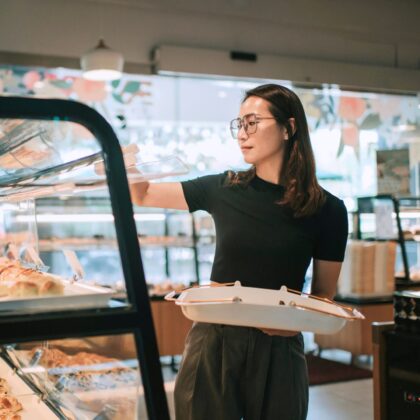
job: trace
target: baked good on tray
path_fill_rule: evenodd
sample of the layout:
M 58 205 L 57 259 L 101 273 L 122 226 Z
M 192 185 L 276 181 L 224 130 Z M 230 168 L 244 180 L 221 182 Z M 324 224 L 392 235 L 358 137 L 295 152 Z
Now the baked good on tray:
M 118 359 L 108 357 L 96 354 L 97 353 L 78 352 L 72 355 L 66 353 L 58 349 L 41 347 L 36 347 L 29 352 L 29 356 L 32 362 L 36 359 L 36 363 L 48 369 L 48 375 L 51 381 L 55 383 L 56 388 L 72 392 L 93 390 L 112 389 L 124 386 L 130 386 L 137 385 L 138 378 L 137 371 L 126 366 Z
M 17 398 L 10 394 L 10 387 L 6 379 L 0 377 L 0 420 L 21 420 L 20 414 L 18 414 L 23 408 L 21 402 Z
M 2 258 L 0 258 L 0 296 L 20 297 L 53 296 L 62 295 L 64 292 L 64 286 L 62 282 L 59 278 L 48 273 L 44 273 L 31 268 L 25 268 L 17 261 L 13 261 Z

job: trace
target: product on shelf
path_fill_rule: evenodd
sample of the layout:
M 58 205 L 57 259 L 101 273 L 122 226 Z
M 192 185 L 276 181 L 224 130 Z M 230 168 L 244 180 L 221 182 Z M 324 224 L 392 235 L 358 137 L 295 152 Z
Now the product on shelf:
M 410 271 L 410 279 L 414 281 L 419 281 L 420 279 L 420 270 L 417 266 L 416 268 L 411 268 Z
M 8 394 L 10 389 L 6 379 L 0 377 L 0 395 Z
M 2 168 L 11 170 L 16 169 L 21 169 L 27 167 L 31 167 L 35 164 L 38 164 L 45 161 L 51 157 L 52 153 L 52 149 L 38 150 L 33 149 L 23 146 L 13 151 L 15 152 L 6 154 L 0 157 L 0 167 Z
M 17 413 L 23 409 L 22 405 L 18 399 L 10 394 L 10 386 L 5 378 L 0 378 L 0 420 L 20 420 L 21 416 Z
M 12 261 L 5 258 L 0 258 L 0 295 L 3 296 L 17 297 L 40 296 L 51 296 L 62 295 L 64 292 L 64 285 L 58 277 L 50 274 L 41 272 L 31 268 L 25 268 L 17 261 Z
M 0 129 L 0 140 L 7 135 L 17 127 L 23 124 L 25 120 L 17 119 L 3 119 L 1 120 Z
M 79 352 L 73 355 L 67 354 L 61 350 L 52 348 L 36 347 L 30 351 L 31 364 L 39 364 L 47 369 L 49 377 L 55 384 L 55 388 L 71 392 L 111 389 L 113 389 L 123 386 L 132 386 L 137 384 L 137 375 L 136 371 L 125 366 L 120 360 L 92 353 L 84 352 Z
M 17 415 L 15 414 L 22 410 L 22 404 L 14 397 L 10 395 L 0 395 L 0 420 L 2 415 L 5 419 L 14 418 L 10 416 Z M 20 415 L 19 417 L 16 418 L 20 418 Z
M 156 283 L 152 285 L 151 286 L 150 291 L 149 291 L 151 295 L 163 295 L 175 290 L 178 291 L 183 289 L 187 286 L 185 284 L 177 282 L 173 282 L 168 280 L 160 283 Z
M 396 243 L 392 241 L 380 241 L 382 242 L 352 240 L 347 244 L 345 257 L 339 279 L 338 284 L 338 293 L 342 295 L 350 294 L 363 295 L 372 295 L 391 294 L 394 290 L 394 270 L 396 254 Z

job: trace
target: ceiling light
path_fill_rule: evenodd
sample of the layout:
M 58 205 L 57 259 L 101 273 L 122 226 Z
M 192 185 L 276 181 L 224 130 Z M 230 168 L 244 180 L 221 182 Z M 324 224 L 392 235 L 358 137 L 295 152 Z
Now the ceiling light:
M 121 78 L 122 74 L 124 60 L 122 54 L 111 49 L 106 45 L 102 39 L 101 39 L 96 47 L 83 54 L 81 58 L 81 67 L 83 71 L 83 77 L 90 80 L 107 81 Z

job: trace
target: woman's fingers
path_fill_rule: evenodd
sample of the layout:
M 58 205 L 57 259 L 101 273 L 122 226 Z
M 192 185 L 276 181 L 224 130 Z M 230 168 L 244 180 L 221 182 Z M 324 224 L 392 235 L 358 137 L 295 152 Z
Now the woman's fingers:
M 283 336 L 288 337 L 297 335 L 299 332 L 287 330 L 271 329 L 264 329 L 266 328 L 260 330 L 266 334 L 272 336 Z

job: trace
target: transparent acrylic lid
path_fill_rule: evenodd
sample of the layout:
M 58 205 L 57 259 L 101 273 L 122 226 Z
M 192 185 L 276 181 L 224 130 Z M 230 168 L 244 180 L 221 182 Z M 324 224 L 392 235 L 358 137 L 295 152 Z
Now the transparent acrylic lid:
M 58 120 L 49 121 L 0 119 L 0 201 L 20 201 L 24 199 L 42 197 L 64 193 L 77 193 L 106 187 L 106 178 L 102 155 L 99 144 L 91 133 L 80 124 Z M 176 156 L 171 156 L 152 162 L 142 162 L 138 147 L 134 144 L 123 148 L 125 164 L 130 182 L 158 179 L 163 177 L 181 175 L 188 172 L 188 167 Z

